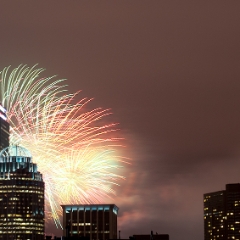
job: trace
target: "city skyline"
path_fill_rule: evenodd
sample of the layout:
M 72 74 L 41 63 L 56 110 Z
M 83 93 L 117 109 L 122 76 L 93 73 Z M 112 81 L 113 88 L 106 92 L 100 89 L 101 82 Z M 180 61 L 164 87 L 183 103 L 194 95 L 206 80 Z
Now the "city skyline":
M 169 234 L 171 240 L 203 239 L 203 194 L 217 190 L 222 190 L 226 183 L 240 183 L 239 171 L 240 167 L 240 113 L 238 108 L 240 103 L 239 32 L 240 18 L 239 13 L 240 5 L 239 1 L 175 1 L 167 2 L 163 1 L 99 2 L 66 2 L 61 0 L 57 2 L 32 2 L 28 1 L 14 2 L 4 1 L 0 2 L 0 28 L 1 32 L 0 45 L 0 69 L 10 65 L 14 68 L 22 63 L 32 66 L 37 63 L 39 67 L 46 68 L 46 76 L 58 75 L 59 79 L 64 78 L 68 79 L 69 91 L 74 92 L 80 89 L 79 100 L 85 97 L 94 98 L 89 106 L 111 109 L 113 122 L 118 122 L 124 141 L 124 155 L 131 159 L 130 163 L 121 174 L 127 178 L 119 182 L 120 186 L 116 188 L 116 197 L 103 199 L 107 203 L 114 203 L 120 208 L 118 222 L 118 226 L 122 239 L 134 234 L 149 234 L 151 230 L 155 232 Z M 48 224 L 47 233 L 55 232 L 54 226 Z

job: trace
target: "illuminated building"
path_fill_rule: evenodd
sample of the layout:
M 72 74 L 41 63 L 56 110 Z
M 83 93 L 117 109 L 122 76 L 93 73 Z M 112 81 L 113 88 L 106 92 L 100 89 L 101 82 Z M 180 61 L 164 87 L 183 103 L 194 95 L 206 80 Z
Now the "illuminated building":
M 117 221 L 118 207 L 113 204 L 98 204 L 90 205 L 62 205 L 63 213 L 63 225 L 64 229 L 62 234 L 67 237 L 74 236 L 85 237 L 91 240 L 100 240 L 117 239 Z
M 44 183 L 42 179 L 42 175 L 37 171 L 37 165 L 32 162 L 32 158 L 30 152 L 25 148 L 18 146 L 11 146 L 4 149 L 0 152 L 0 239 L 5 240 L 44 240 Z
M 204 240 L 219 239 L 224 240 L 231 239 L 240 240 L 240 184 L 238 183 L 236 184 L 227 184 L 225 190 L 204 194 Z
M 5 148 L 9 146 L 9 123 L 7 122 L 6 109 L 2 107 L 1 103 L 0 106 L 0 151 Z

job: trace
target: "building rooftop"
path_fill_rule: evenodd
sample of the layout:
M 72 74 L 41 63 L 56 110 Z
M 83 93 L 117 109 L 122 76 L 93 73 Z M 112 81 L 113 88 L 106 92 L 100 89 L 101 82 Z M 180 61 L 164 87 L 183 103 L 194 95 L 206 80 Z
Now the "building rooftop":
M 14 146 L 10 146 L 3 149 L 0 153 L 0 158 L 9 157 L 25 157 L 32 158 L 32 156 L 30 152 L 25 148 L 21 146 L 13 145 Z

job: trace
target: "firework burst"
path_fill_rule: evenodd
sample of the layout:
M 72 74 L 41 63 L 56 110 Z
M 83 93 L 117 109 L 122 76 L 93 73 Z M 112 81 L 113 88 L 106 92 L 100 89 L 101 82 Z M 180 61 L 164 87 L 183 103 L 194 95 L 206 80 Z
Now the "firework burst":
M 61 204 L 78 203 L 89 203 L 100 202 L 103 197 L 114 194 L 114 190 L 113 186 L 123 177 L 117 174 L 116 170 L 120 168 L 120 163 L 124 159 L 118 156 L 119 139 L 112 137 L 114 132 L 117 131 L 116 124 L 102 124 L 102 119 L 110 114 L 110 110 L 98 108 L 91 110 L 86 110 L 86 105 L 91 99 L 83 99 L 74 104 L 77 93 L 73 94 L 67 94 L 65 80 L 54 80 L 56 76 L 40 78 L 40 75 L 45 70 L 37 67 L 36 65 L 31 68 L 25 65 L 21 65 L 13 70 L 9 67 L 5 68 L 0 72 L 0 97 L 2 105 L 8 110 L 8 117 L 10 124 L 10 144 L 18 144 L 26 148 L 32 153 L 34 160 L 37 164 L 40 172 L 43 173 L 45 184 L 45 207 L 46 217 L 55 221 L 56 225 L 61 227 L 59 216 L 61 213 Z

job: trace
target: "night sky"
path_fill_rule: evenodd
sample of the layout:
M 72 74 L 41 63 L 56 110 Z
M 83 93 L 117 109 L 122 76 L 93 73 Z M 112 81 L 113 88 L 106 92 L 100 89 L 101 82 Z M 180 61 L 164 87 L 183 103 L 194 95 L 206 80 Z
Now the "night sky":
M 225 184 L 240 182 L 240 18 L 240 1 L 76 1 L 1 1 L 0 2 L 0 69 L 9 65 L 15 67 L 22 63 L 46 68 L 46 77 L 57 74 L 59 78 L 67 78 L 70 92 L 82 89 L 81 97 L 95 98 L 90 106 L 97 107 L 110 108 L 113 113 L 111 120 L 118 122 L 124 141 L 124 156 L 130 158 L 130 165 L 124 165 L 126 180 L 118 183 L 122 186 L 116 188 L 117 196 L 104 200 L 108 203 L 114 203 L 120 208 L 118 225 L 122 238 L 127 238 L 133 234 L 149 234 L 152 229 L 154 232 L 170 234 L 170 240 L 203 239 L 203 194 L 211 191 L 224 190 Z M 46 231 L 56 233 L 55 229 L 49 225 Z

